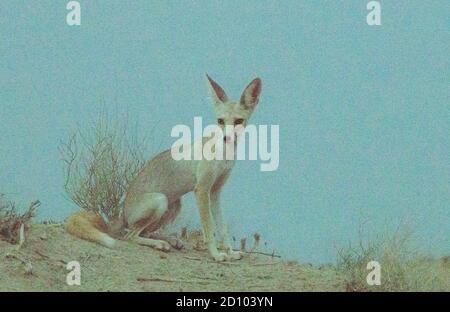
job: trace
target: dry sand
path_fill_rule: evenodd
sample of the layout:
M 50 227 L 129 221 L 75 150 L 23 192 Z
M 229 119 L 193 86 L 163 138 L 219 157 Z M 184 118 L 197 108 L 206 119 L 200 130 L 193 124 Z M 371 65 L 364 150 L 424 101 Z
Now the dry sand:
M 27 234 L 27 240 L 18 252 L 15 246 L 0 240 L 0 291 L 178 291 L 345 291 L 345 282 L 332 266 L 319 268 L 285 261 L 281 259 L 255 254 L 247 254 L 242 260 L 229 263 L 216 263 L 211 260 L 206 252 L 194 250 L 187 242 L 185 249 L 166 253 L 122 241 L 112 250 L 73 237 L 66 233 L 60 224 L 49 225 L 34 224 Z M 81 286 L 68 286 L 65 281 L 69 271 L 65 268 L 67 263 L 75 260 L 81 264 Z

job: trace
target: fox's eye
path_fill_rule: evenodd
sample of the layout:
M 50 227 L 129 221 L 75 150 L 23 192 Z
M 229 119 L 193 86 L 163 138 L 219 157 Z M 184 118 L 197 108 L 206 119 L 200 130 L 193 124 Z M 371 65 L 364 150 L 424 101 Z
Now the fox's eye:
M 235 125 L 240 125 L 244 123 L 244 119 L 238 118 L 240 119 L 236 119 L 234 122 Z
M 219 125 L 224 125 L 225 124 L 224 119 L 220 118 L 217 120 L 217 121 Z

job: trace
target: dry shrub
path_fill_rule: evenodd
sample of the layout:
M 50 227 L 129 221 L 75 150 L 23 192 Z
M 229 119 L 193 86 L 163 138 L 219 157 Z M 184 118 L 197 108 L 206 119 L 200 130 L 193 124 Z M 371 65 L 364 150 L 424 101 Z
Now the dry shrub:
M 350 246 L 339 251 L 338 269 L 343 275 L 346 281 L 346 286 L 348 291 L 440 291 L 450 291 L 450 269 L 445 267 L 440 261 L 424 257 L 421 253 L 413 248 L 411 241 L 412 236 L 411 232 L 405 231 L 399 231 L 391 237 L 383 238 L 365 243 L 360 239 L 358 246 Z M 381 285 L 368 285 L 366 278 L 370 271 L 367 269 L 367 265 L 372 260 L 379 261 L 381 268 Z
M 65 190 L 70 199 L 80 208 L 98 213 L 108 223 L 112 220 L 120 217 L 122 213 L 122 202 L 129 184 L 141 170 L 145 162 L 144 156 L 145 146 L 145 139 L 138 140 L 136 136 L 131 135 L 125 123 L 113 122 L 103 115 L 98 121 L 84 130 L 79 129 L 72 134 L 67 142 L 61 142 L 60 150 L 64 164 L 65 184 Z
M 3 194 L 0 194 L 0 239 L 4 240 L 12 244 L 17 244 L 19 241 L 19 232 L 22 225 L 24 226 L 25 231 L 28 230 L 31 219 L 34 217 L 36 209 L 41 205 L 39 201 L 32 202 L 25 213 L 21 214 L 17 211 L 16 204 L 12 201 L 7 200 Z

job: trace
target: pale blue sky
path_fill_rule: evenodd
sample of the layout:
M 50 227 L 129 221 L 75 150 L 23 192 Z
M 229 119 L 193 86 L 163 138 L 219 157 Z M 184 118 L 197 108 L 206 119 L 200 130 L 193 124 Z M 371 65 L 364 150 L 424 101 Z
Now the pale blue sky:
M 370 236 L 384 232 L 386 224 L 393 227 L 406 222 L 415 229 L 419 245 L 436 254 L 450 254 L 450 126 L 449 1 L 382 1 L 382 27 L 369 27 L 366 23 L 366 1 L 156 1 L 142 0 L 128 1 L 108 0 L 82 1 L 82 24 L 79 28 L 66 26 L 66 0 L 46 0 L 34 1 L 2 0 L 0 8 L 0 191 L 23 203 L 36 199 L 42 200 L 39 218 L 63 219 L 76 208 L 64 197 L 62 171 L 58 145 L 78 123 L 83 125 L 95 119 L 105 106 L 113 116 L 125 116 L 137 123 L 139 131 L 151 137 L 150 155 L 171 145 L 170 130 L 176 124 L 192 124 L 194 115 L 213 119 L 212 106 L 208 101 L 204 73 L 208 73 L 222 85 L 231 97 L 238 98 L 244 86 L 258 74 L 263 80 L 262 98 L 252 120 L 256 124 L 280 124 L 280 166 L 276 172 L 260 172 L 258 162 L 239 162 L 223 194 L 223 203 L 230 222 L 230 231 L 238 237 L 260 231 L 270 247 L 291 258 L 317 263 L 336 260 L 336 247 L 357 239 L 360 221 L 368 220 L 366 231 Z M 191 199 L 185 200 L 183 222 L 198 224 L 198 214 Z

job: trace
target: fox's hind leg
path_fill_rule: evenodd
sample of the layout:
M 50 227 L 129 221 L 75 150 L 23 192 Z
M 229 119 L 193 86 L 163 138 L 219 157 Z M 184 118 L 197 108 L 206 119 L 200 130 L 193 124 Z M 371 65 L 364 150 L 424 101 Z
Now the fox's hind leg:
M 174 248 L 179 250 L 183 248 L 184 246 L 183 242 L 180 239 L 173 235 L 167 235 L 163 233 L 154 232 L 149 230 L 145 229 L 142 235 L 149 238 L 163 240 L 167 242 Z M 161 224 L 158 225 L 158 228 L 163 227 L 166 225 L 171 223 L 178 215 L 181 210 L 181 200 L 179 199 L 169 204 L 168 208 L 164 215 L 161 217 L 160 222 Z
M 133 202 L 130 206 L 126 207 L 127 212 L 126 219 L 130 232 L 125 237 L 125 239 L 133 241 L 141 245 L 143 245 L 166 251 L 170 250 L 170 246 L 166 241 L 162 240 L 140 237 L 140 234 L 145 230 L 152 232 L 158 229 L 161 225 L 161 218 L 164 216 L 168 209 L 168 201 L 166 196 L 161 193 L 145 193 Z

